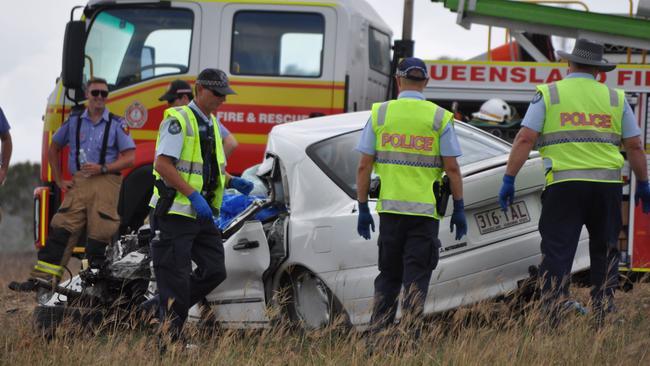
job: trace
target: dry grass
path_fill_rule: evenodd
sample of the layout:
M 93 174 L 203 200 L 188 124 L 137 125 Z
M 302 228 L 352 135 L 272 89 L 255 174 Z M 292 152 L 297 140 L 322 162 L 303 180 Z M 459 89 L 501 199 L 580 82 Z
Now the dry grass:
M 637 284 L 633 291 L 616 295 L 620 312 L 602 329 L 596 332 L 589 317 L 570 317 L 556 329 L 549 330 L 539 326 L 539 317 L 534 313 L 514 317 L 502 303 L 487 302 L 436 318 L 427 323 L 421 339 L 415 344 L 408 342 L 408 336 L 396 330 L 394 340 L 378 345 L 370 355 L 363 334 L 332 329 L 304 334 L 281 327 L 258 331 L 216 331 L 208 333 L 192 330 L 192 339 L 200 348 L 196 350 L 170 349 L 163 357 L 159 356 L 155 336 L 147 329 L 114 329 L 108 323 L 99 330 L 79 329 L 71 325 L 61 325 L 55 339 L 46 342 L 32 326 L 33 299 L 31 295 L 14 294 L 7 289 L 7 283 L 14 278 L 25 278 L 34 255 L 0 256 L 0 365 L 278 365 L 364 365 L 368 364 L 389 365 L 507 365 L 650 365 L 650 283 Z M 585 301 L 588 295 L 586 289 L 573 289 L 578 298 Z M 398 351 L 395 344 L 403 345 Z

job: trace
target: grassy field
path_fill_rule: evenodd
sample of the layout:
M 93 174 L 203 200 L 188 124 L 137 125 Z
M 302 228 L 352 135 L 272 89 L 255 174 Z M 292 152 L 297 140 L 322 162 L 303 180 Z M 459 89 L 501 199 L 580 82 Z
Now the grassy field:
M 332 329 L 302 334 L 280 326 L 268 330 L 243 332 L 221 331 L 205 332 L 191 329 L 192 341 L 198 348 L 189 350 L 173 347 L 162 357 L 158 354 L 157 338 L 150 329 L 116 329 L 109 323 L 97 329 L 79 329 L 71 324 L 61 326 L 54 340 L 46 341 L 32 325 L 33 295 L 12 293 L 6 286 L 12 280 L 26 278 L 34 254 L 0 255 L 0 365 L 306 365 L 421 365 L 638 365 L 650 365 L 650 283 L 636 284 L 631 292 L 616 294 L 619 313 L 611 317 L 604 328 L 595 331 L 589 316 L 572 316 L 555 329 L 541 328 L 538 314 L 532 313 L 522 316 L 512 315 L 503 303 L 489 302 L 456 311 L 427 322 L 421 340 L 408 343 L 409 337 L 397 330 L 392 339 L 370 350 L 360 332 Z M 587 301 L 588 292 L 585 288 L 573 289 L 578 300 Z

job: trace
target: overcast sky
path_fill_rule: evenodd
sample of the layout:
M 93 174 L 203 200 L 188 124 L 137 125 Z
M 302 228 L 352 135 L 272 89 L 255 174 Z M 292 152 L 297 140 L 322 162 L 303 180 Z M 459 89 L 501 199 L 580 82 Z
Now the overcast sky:
M 56 78 L 60 72 L 64 27 L 70 16 L 72 6 L 85 4 L 83 0 L 25 0 L 21 1 L 2 1 L 3 8 L 0 14 L 0 85 L 0 104 L 10 124 L 14 145 L 12 163 L 28 160 L 40 161 L 42 126 L 41 118 L 45 110 L 47 97 L 54 87 Z M 444 56 L 467 58 L 486 52 L 487 26 L 474 26 L 468 31 L 455 24 L 457 14 L 449 12 L 441 3 L 432 3 L 428 0 L 415 0 L 414 38 L 416 42 L 415 56 L 429 59 Z M 393 29 L 395 38 L 401 38 L 402 28 L 402 0 L 367 0 Z M 589 6 L 591 11 L 601 12 L 628 13 L 628 0 L 582 0 Z M 493 32 L 493 45 L 503 43 L 504 31 Z M 635 12 L 638 0 L 634 0 Z

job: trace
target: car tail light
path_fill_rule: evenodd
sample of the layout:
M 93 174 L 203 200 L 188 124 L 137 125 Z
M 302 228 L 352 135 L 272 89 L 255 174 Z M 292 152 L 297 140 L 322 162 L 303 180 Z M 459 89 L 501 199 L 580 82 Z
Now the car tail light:
M 37 187 L 34 191 L 33 218 L 34 227 L 33 228 L 35 244 L 34 244 L 37 249 L 42 249 L 45 245 L 45 241 L 47 237 L 47 233 L 49 224 L 49 211 L 50 191 L 50 187 L 41 186 L 43 187 Z

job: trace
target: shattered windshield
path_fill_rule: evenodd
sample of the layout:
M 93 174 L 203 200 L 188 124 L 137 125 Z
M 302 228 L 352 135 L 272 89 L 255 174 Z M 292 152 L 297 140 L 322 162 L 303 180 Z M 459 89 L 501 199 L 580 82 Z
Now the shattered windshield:
M 157 76 L 186 73 L 189 67 L 190 49 L 192 34 L 193 14 L 190 10 L 180 9 L 121 8 L 103 10 L 93 18 L 86 41 L 84 75 L 85 81 L 92 77 L 98 77 L 106 79 L 111 89 L 121 88 Z

